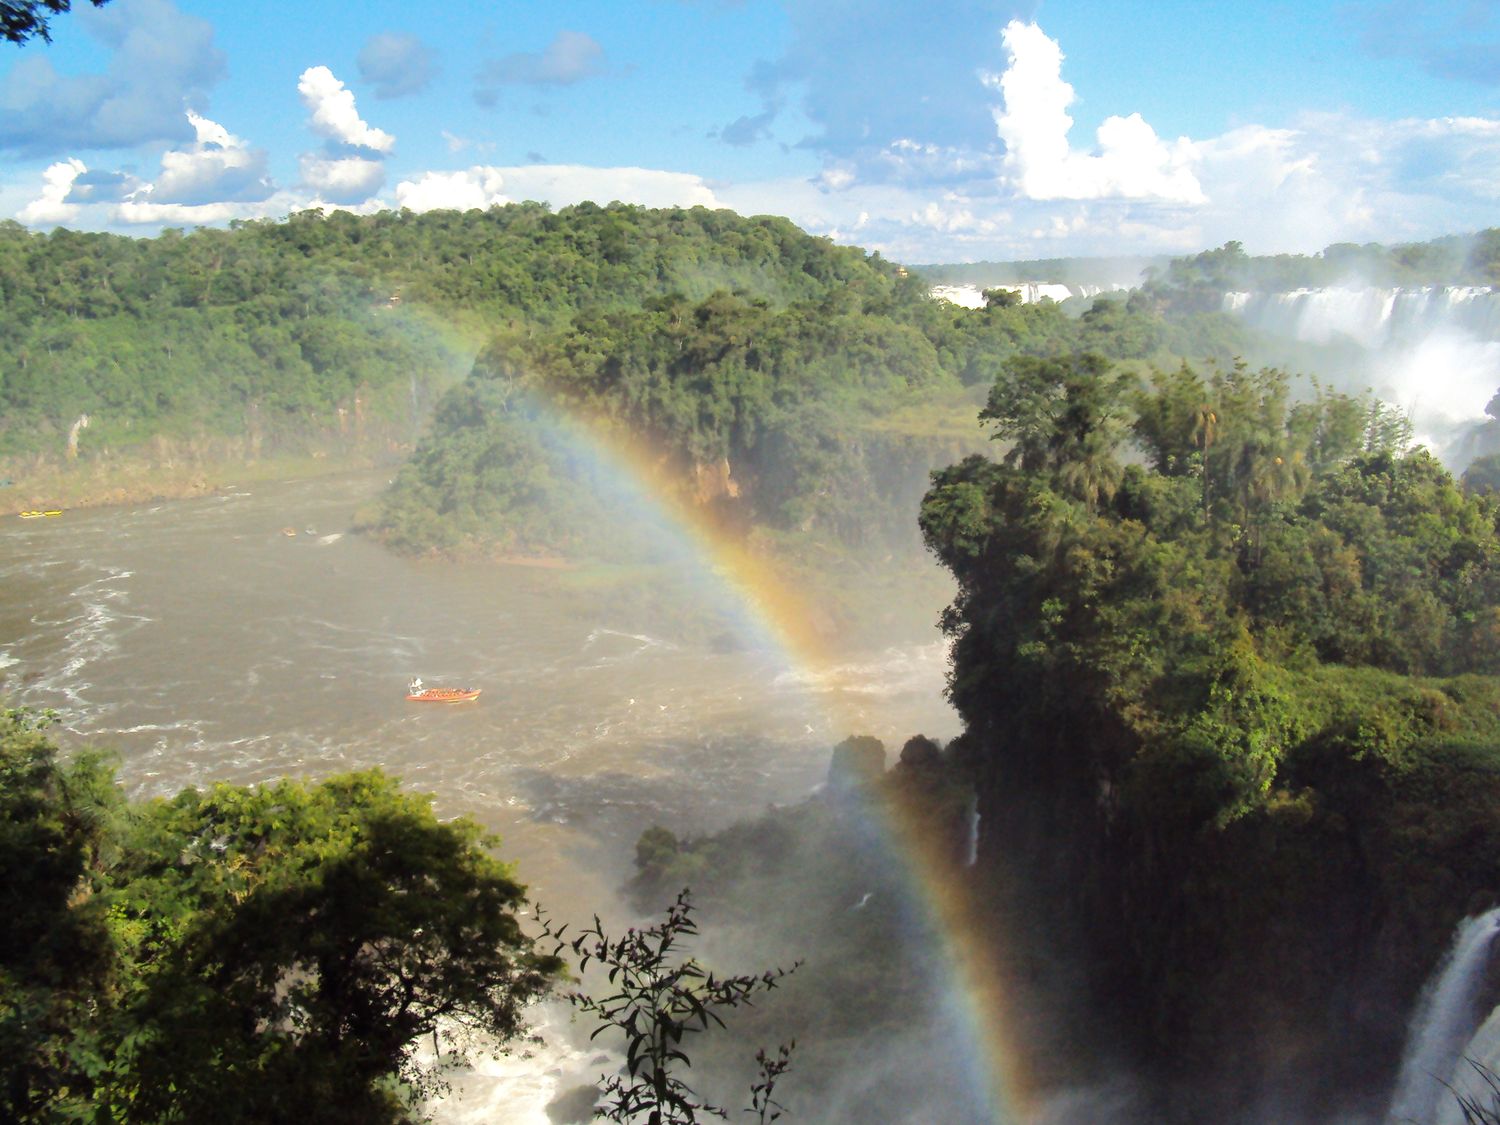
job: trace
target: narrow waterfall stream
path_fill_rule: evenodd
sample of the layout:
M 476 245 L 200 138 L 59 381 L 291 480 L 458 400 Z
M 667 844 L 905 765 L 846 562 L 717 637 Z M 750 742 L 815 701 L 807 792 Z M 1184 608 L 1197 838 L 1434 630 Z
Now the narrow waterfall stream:
M 1500 907 L 1461 922 L 1449 951 L 1424 989 L 1410 1026 L 1406 1049 L 1388 1119 L 1394 1125 L 1413 1122 L 1425 1125 L 1435 1120 L 1444 1099 L 1451 1097 L 1450 1089 L 1467 1046 L 1482 1022 L 1478 995 L 1490 961 L 1494 939 L 1500 931 Z

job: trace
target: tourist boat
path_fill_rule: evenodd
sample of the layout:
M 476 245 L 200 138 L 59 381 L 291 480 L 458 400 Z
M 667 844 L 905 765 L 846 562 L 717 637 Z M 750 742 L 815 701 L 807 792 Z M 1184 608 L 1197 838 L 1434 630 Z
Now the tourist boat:
M 416 702 L 453 703 L 471 701 L 479 696 L 482 689 L 459 688 L 421 687 L 419 681 L 409 686 L 406 700 Z
M 24 511 L 19 513 L 19 518 L 26 519 L 30 519 L 48 517 L 57 517 L 62 515 L 63 511 L 59 509 L 51 510 L 32 510 Z

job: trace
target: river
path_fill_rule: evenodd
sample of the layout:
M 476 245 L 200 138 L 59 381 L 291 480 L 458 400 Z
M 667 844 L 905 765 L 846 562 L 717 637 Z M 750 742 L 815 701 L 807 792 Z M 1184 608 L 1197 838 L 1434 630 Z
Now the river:
M 122 783 L 133 796 L 165 795 L 218 781 L 245 783 L 379 766 L 433 797 L 441 816 L 469 815 L 503 838 L 502 850 L 537 897 L 560 917 L 616 913 L 615 891 L 630 874 L 634 839 L 653 822 L 690 834 L 712 830 L 773 804 L 799 800 L 820 784 L 833 743 L 854 732 L 879 735 L 893 751 L 913 732 L 951 738 L 960 725 L 941 695 L 947 652 L 933 624 L 942 599 L 906 608 L 899 635 L 835 639 L 836 678 L 792 661 L 774 644 L 735 629 L 734 593 L 717 588 L 706 560 L 694 575 L 644 570 L 639 576 L 402 559 L 349 530 L 357 508 L 378 493 L 385 476 L 366 473 L 225 490 L 208 498 L 85 511 L 0 525 L 0 694 L 9 704 L 57 710 L 63 746 L 97 745 L 118 753 Z M 473 704 L 435 706 L 404 701 L 410 676 L 484 689 Z

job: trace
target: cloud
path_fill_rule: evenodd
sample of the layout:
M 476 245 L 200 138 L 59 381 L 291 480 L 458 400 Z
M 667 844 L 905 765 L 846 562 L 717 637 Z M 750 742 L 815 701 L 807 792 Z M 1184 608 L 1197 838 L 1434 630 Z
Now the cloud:
M 311 116 L 308 125 L 314 132 L 330 141 L 347 146 L 388 153 L 395 147 L 395 137 L 366 123 L 358 114 L 353 93 L 325 66 L 315 66 L 304 71 L 299 78 L 298 90 Z
M 416 179 L 397 183 L 396 194 L 398 206 L 418 212 L 440 209 L 470 210 L 510 202 L 501 192 L 505 181 L 500 169 L 486 166 L 475 166 L 465 170 L 450 172 L 428 171 Z
M 778 111 L 778 107 L 771 107 L 759 114 L 742 116 L 734 121 L 722 127 L 717 134 L 725 143 L 738 147 L 744 147 L 770 137 L 771 133 L 770 127 Z
M 1003 74 L 986 76 L 985 83 L 1003 94 L 1004 106 L 993 113 L 997 131 L 1006 146 L 1004 166 L 1011 184 L 1025 197 L 1038 200 L 1097 199 L 1151 199 L 1184 204 L 1201 204 L 1207 200 L 1192 168 L 1198 153 L 1185 137 L 1168 146 L 1138 114 L 1108 117 L 1097 129 L 1098 155 L 1075 152 L 1067 138 L 1073 122 L 1066 109 L 1075 99 L 1073 88 L 1061 78 L 1062 51 L 1035 23 L 1011 21 L 1001 35 L 1010 60 Z
M 475 99 L 485 105 L 493 105 L 501 87 L 509 85 L 553 86 L 571 85 L 606 73 L 605 53 L 601 45 L 588 34 L 564 29 L 541 53 L 518 52 L 487 61 L 480 69 Z
M 152 225 L 191 226 L 220 224 L 234 219 L 255 217 L 277 213 L 271 209 L 232 202 L 196 204 L 158 203 L 146 199 L 126 201 L 112 209 L 112 216 L 117 222 L 133 225 Z
M 120 0 L 100 10 L 82 9 L 74 17 L 85 32 L 111 52 L 104 74 L 61 76 L 44 53 L 25 56 L 0 81 L 0 147 L 33 156 L 50 156 L 78 150 L 136 146 L 145 143 L 191 139 L 182 110 L 206 105 L 208 91 L 224 74 L 224 54 L 213 45 L 213 27 L 206 21 L 183 13 L 166 0 Z
M 120 171 L 114 172 L 87 170 L 75 176 L 64 202 L 76 204 L 89 204 L 107 202 L 119 202 L 129 198 L 145 185 L 132 174 Z
M 217 123 L 188 110 L 186 115 L 198 138 L 190 148 L 168 151 L 162 155 L 162 171 L 153 184 L 144 188 L 152 202 L 197 205 L 235 201 L 259 201 L 268 198 L 276 190 L 267 173 L 267 157 L 264 150 L 252 148 Z
M 396 186 L 397 205 L 419 211 L 441 208 L 468 209 L 486 207 L 515 200 L 533 200 L 560 207 L 588 200 L 602 204 L 617 201 L 648 207 L 723 206 L 702 178 L 692 174 L 633 167 L 604 167 L 536 164 L 510 167 L 477 166 L 454 172 L 429 171 L 414 179 L 403 181 Z
M 603 204 L 616 201 L 648 207 L 683 207 L 702 206 L 715 208 L 723 206 L 705 181 L 695 174 L 630 167 L 600 167 L 554 164 L 533 164 L 503 169 L 508 192 L 513 199 L 542 201 L 560 207 L 588 200 Z
M 88 171 L 83 162 L 74 157 L 65 161 L 53 164 L 44 171 L 42 193 L 38 198 L 30 202 L 17 213 L 17 220 L 26 225 L 53 225 L 72 222 L 77 218 L 80 208 L 66 202 L 77 179 Z
M 336 204 L 355 204 L 369 199 L 377 193 L 384 184 L 386 176 L 384 162 L 356 156 L 327 157 L 309 153 L 300 157 L 301 184 L 313 191 L 319 199 Z
M 371 36 L 360 50 L 356 61 L 361 78 L 375 87 L 375 96 L 380 99 L 397 98 L 420 92 L 428 86 L 437 72 L 436 52 L 413 34 L 385 32 Z

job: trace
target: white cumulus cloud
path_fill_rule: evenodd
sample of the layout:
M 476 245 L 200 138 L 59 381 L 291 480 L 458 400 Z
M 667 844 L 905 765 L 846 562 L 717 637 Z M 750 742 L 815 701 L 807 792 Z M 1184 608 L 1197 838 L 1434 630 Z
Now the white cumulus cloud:
M 21 223 L 28 225 L 51 225 L 72 222 L 79 214 L 79 207 L 65 202 L 73 187 L 74 181 L 88 170 L 83 162 L 75 158 L 70 158 L 64 161 L 52 164 L 43 172 L 43 188 L 40 196 L 23 207 L 16 216 Z
M 390 153 L 396 144 L 394 136 L 370 125 L 360 118 L 353 93 L 325 66 L 313 66 L 304 71 L 299 78 L 298 89 L 304 104 L 311 114 L 309 125 L 315 133 L 337 143 L 384 153 Z
M 189 110 L 186 115 L 195 132 L 196 142 L 187 148 L 167 151 L 162 157 L 162 171 L 153 184 L 142 189 L 154 203 L 176 203 L 194 206 L 231 201 L 259 201 L 269 197 L 275 189 L 267 174 L 266 151 L 253 148 L 219 124 Z
M 588 200 L 601 204 L 616 201 L 648 207 L 690 207 L 699 205 L 712 208 L 723 206 L 703 179 L 694 174 L 633 167 L 600 167 L 558 164 L 534 164 L 503 169 L 509 194 L 515 199 L 544 201 L 555 206 L 564 206 Z
M 1195 146 L 1184 137 L 1169 145 L 1137 114 L 1108 117 L 1097 130 L 1098 155 L 1073 151 L 1068 136 L 1073 122 L 1067 111 L 1075 98 L 1072 86 L 1061 78 L 1063 55 L 1058 44 L 1034 24 L 1015 20 L 1006 25 L 1001 37 L 1010 59 L 1001 75 L 984 77 L 987 84 L 1001 92 L 1004 104 L 993 111 L 997 130 L 1006 147 L 1003 165 L 1012 185 L 1026 198 L 1043 200 L 1126 199 L 1201 204 L 1207 200 L 1192 167 L 1197 157 Z
M 342 157 L 327 157 L 314 154 L 303 154 L 300 158 L 301 182 L 324 201 L 339 204 L 363 203 L 377 193 L 385 183 L 385 167 L 383 162 L 356 156 Z
M 402 181 L 395 187 L 398 206 L 418 212 L 440 209 L 470 210 L 509 202 L 501 192 L 505 181 L 500 169 L 486 166 L 475 166 L 465 170 L 450 172 L 427 171 L 415 180 Z

